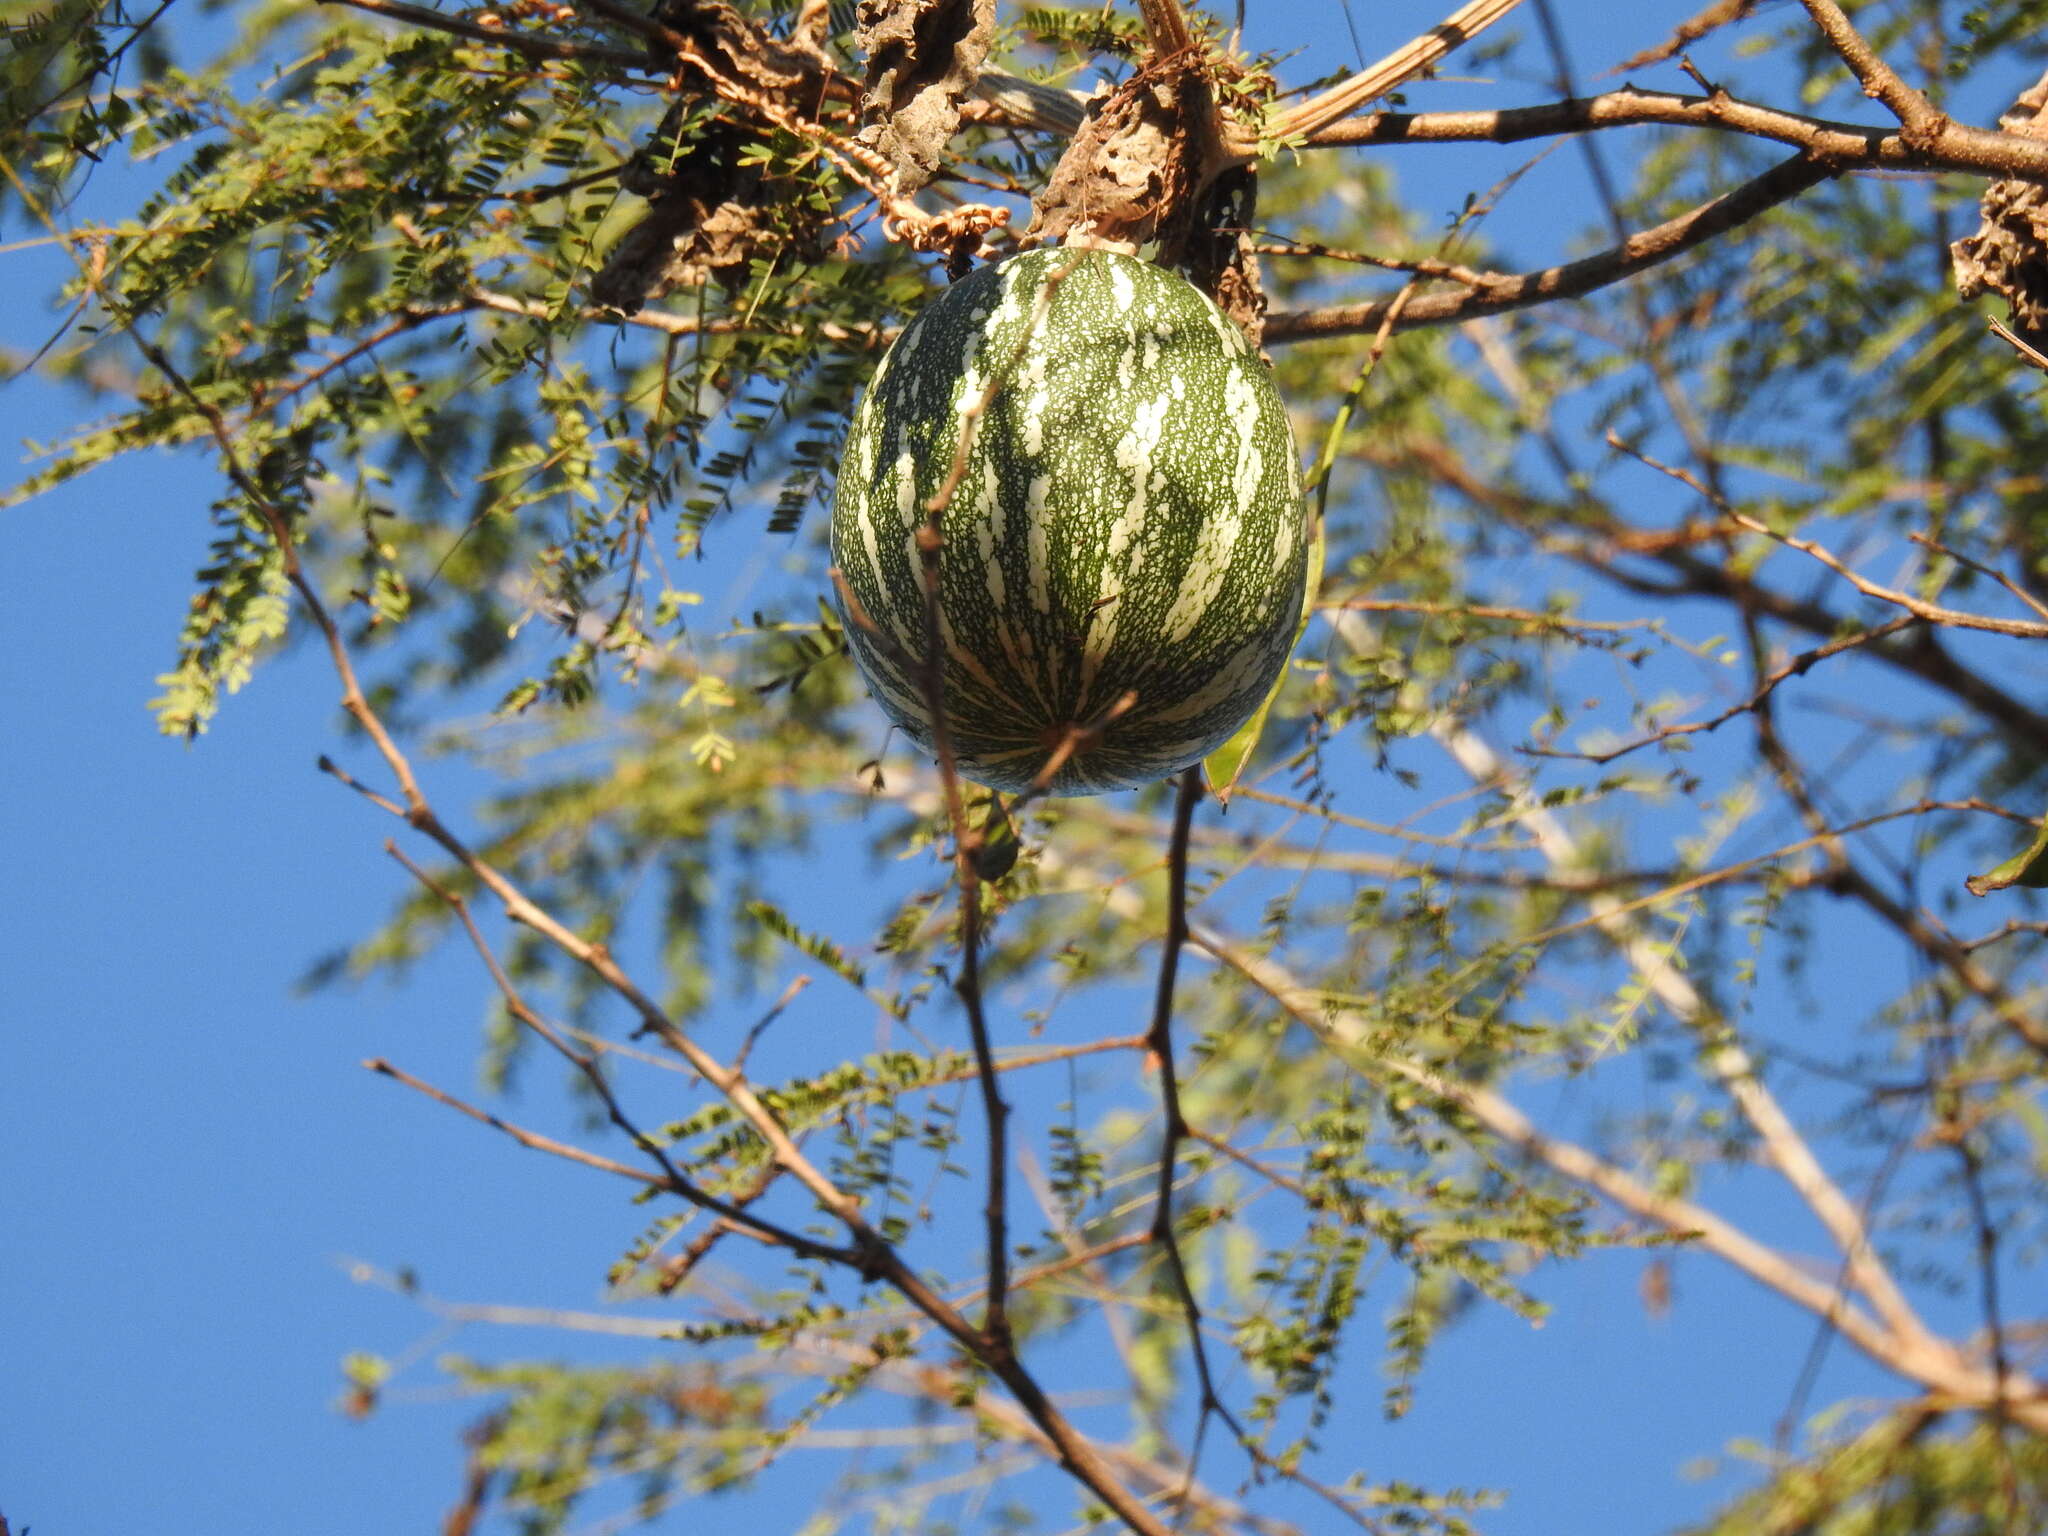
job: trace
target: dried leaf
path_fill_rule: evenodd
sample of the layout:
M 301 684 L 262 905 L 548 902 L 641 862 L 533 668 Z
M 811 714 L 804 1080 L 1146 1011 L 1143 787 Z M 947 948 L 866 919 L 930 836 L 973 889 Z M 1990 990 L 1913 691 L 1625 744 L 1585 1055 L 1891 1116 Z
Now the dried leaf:
M 1951 250 L 1956 286 L 1961 297 L 1969 300 L 1989 291 L 2003 297 L 2009 305 L 2014 328 L 2025 340 L 2037 344 L 2048 337 L 2048 188 L 2027 181 L 2003 180 L 1990 184 L 1980 202 L 1982 221 L 1977 232 L 1952 244 Z M 2033 137 L 2048 138 L 2048 75 L 2042 76 L 1999 121 L 2002 129 Z

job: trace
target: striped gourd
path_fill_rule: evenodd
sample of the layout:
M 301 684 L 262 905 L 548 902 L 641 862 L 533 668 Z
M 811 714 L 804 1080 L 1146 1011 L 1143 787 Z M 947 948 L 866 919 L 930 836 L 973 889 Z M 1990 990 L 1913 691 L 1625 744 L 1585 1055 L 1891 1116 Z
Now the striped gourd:
M 939 588 L 945 713 L 961 772 L 993 788 L 1025 789 L 1077 727 L 1083 742 L 1048 783 L 1055 793 L 1093 793 L 1151 782 L 1203 758 L 1253 714 L 1286 663 L 1303 602 L 1307 550 L 1298 461 L 1285 411 L 1266 366 L 1210 300 L 1184 279 L 1130 256 L 1053 247 L 1025 253 L 967 276 L 921 311 L 887 352 L 852 421 L 836 492 L 831 542 L 854 659 L 886 713 L 925 748 L 934 744 L 923 681 L 927 628 L 918 536 L 950 479 L 940 518 Z

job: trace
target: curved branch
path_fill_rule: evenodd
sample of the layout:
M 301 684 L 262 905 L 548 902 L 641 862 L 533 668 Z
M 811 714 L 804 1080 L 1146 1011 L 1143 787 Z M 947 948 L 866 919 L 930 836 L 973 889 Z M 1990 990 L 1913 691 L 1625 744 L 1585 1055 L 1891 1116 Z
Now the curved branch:
M 1707 96 L 1646 91 L 1630 86 L 1612 92 L 1519 108 L 1429 113 L 1377 113 L 1336 123 L 1312 135 L 1307 142 L 1319 146 L 1462 142 L 1508 143 L 1636 124 L 1679 126 L 1718 130 L 1778 141 L 1834 163 L 1836 169 L 1945 170 L 2048 183 L 2048 142 L 2015 133 L 1967 127 L 1943 118 L 1936 129 L 1914 132 L 1813 117 L 1744 101 L 1719 91 Z
M 1279 312 L 1267 318 L 1264 338 L 1269 344 L 1375 331 L 1392 316 L 1395 330 L 1447 324 L 1583 295 L 1625 279 L 1721 235 L 1840 173 L 1837 166 L 1800 154 L 1714 200 L 1632 236 L 1620 244 L 1580 260 L 1518 275 L 1474 274 L 1459 290 L 1409 298 L 1395 315 L 1399 297 L 1308 311 Z

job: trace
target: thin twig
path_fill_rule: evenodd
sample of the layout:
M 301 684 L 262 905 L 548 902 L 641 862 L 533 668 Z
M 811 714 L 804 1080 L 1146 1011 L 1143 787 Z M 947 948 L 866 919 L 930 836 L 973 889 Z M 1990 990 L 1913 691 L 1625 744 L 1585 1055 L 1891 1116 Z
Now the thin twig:
M 1525 756 L 1579 760 L 1601 766 L 1653 745 L 1684 736 L 1709 733 L 1741 715 L 1755 710 L 1788 679 L 1803 675 L 1822 660 L 1881 640 L 1925 621 L 1911 614 L 1900 616 L 1874 628 L 1845 635 L 1794 656 L 1768 674 L 1747 697 L 1707 719 L 1668 726 L 1614 748 L 1597 752 L 1575 751 L 1524 744 L 1515 749 Z
M 1911 541 L 1945 556 L 1970 569 L 1993 580 L 2042 618 L 2048 621 L 2048 603 L 2021 586 L 2002 571 L 1944 543 L 1932 536 L 1916 530 L 1909 530 L 1908 537 Z
M 398 1068 L 384 1058 L 370 1058 L 361 1063 L 366 1069 L 399 1082 L 468 1117 L 502 1132 L 526 1147 L 657 1188 L 669 1188 L 667 1178 L 531 1131 L 460 1099 Z
M 1897 117 L 1908 134 L 1932 139 L 1946 119 L 1924 94 L 1907 85 L 1861 35 L 1835 0 L 1800 0 L 1810 17 L 1862 86 L 1865 95 L 1883 103 Z
M 1056 288 L 1076 263 L 1071 261 L 1049 270 L 1041 280 L 1032 309 L 1007 365 L 993 371 L 980 396 L 964 411 L 948 473 L 925 505 L 926 519 L 916 537 L 922 583 L 925 654 L 917 668 L 942 785 L 942 801 L 953 840 L 961 917 L 961 967 L 955 987 L 965 1010 L 977 1065 L 986 1129 L 987 1187 L 985 1217 L 988 1285 L 982 1332 L 991 1348 L 1002 1354 L 1013 1350 L 1007 1312 L 1008 1239 L 1007 1230 L 1008 1107 L 1001 1093 L 982 995 L 979 956 L 981 919 L 980 834 L 966 814 L 946 707 L 946 657 L 941 605 L 945 515 L 964 477 L 979 424 L 1017 366 L 1026 347 L 1047 318 Z
M 655 1276 L 654 1287 L 659 1294 L 669 1295 L 689 1279 L 726 1234 L 749 1230 L 738 1223 L 722 1218 L 694 1238 L 681 1253 L 664 1264 Z M 761 1169 L 752 1183 L 732 1196 L 732 1203 L 742 1211 L 764 1196 L 785 1170 L 779 1165 L 770 1162 Z
M 1190 1133 L 1181 1105 L 1172 1032 L 1175 984 L 1180 954 L 1189 934 L 1187 914 L 1188 848 L 1194 812 L 1204 792 L 1200 765 L 1183 770 L 1179 781 L 1168 856 L 1168 919 L 1162 949 L 1148 1044 L 1160 1080 L 1162 1131 L 1154 1209 L 1149 1235 L 1165 1254 L 1185 1317 L 1200 1393 L 1198 1419 L 1187 1463 L 1187 1477 L 1191 1483 L 1197 1470 L 1208 1419 L 1212 1413 L 1222 1418 L 1241 1443 L 1249 1438 L 1216 1389 L 1202 1332 L 1202 1314 L 1174 1226 L 1173 1195 L 1178 1148 Z
M 386 852 L 454 912 L 498 990 L 509 1013 L 578 1070 L 606 1108 L 609 1119 L 662 1172 L 661 1186 L 732 1224 L 753 1230 L 800 1253 L 819 1246 L 791 1231 L 747 1213 L 745 1206 L 717 1197 L 700 1188 L 676 1167 L 666 1149 L 641 1130 L 625 1113 L 594 1053 L 577 1049 L 527 1004 L 476 924 L 465 897 L 436 880 L 388 839 Z M 812 1255 L 849 1263 L 857 1257 L 848 1250 L 834 1249 Z
M 1613 634 L 1662 630 L 1665 622 L 1661 617 L 1604 621 L 1580 619 L 1564 614 L 1489 604 L 1458 602 L 1433 602 L 1356 595 L 1319 600 L 1317 609 L 1406 613 L 1515 622 L 1533 629 L 1594 634 Z
M 1136 706 L 1139 697 L 1135 690 L 1126 690 L 1093 719 L 1084 723 L 1070 723 L 1032 782 L 1008 807 L 1006 814 L 1013 819 L 1038 799 L 1048 794 L 1060 771 L 1073 757 L 1091 748 L 1114 722 Z
M 736 1071 L 743 1071 L 753 1048 L 766 1030 L 813 980 L 808 972 L 795 976 L 764 1014 L 749 1030 L 734 1057 L 733 1066 Z
M 1656 460 L 1610 431 L 1606 439 L 1612 446 L 1653 469 L 1683 483 L 1707 499 L 1727 520 L 1812 558 L 1850 582 L 1859 592 L 1903 609 L 1930 624 L 2026 638 L 2048 637 L 2048 622 L 1997 618 L 1974 614 L 1932 603 L 1861 576 L 1823 545 L 1778 530 L 1739 510 L 1685 469 Z
M 1668 60 L 1723 26 L 1747 18 L 1759 0 L 1712 0 L 1705 8 L 1677 26 L 1666 41 L 1629 57 L 1607 73 L 1611 76 L 1645 68 Z

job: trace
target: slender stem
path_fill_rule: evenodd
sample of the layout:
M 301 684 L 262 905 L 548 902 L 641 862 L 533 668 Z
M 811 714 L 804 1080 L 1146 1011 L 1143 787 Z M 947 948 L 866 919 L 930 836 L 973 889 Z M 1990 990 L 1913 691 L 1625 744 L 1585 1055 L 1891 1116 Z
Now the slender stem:
M 1808 556 L 1845 579 L 1861 593 L 1893 605 L 1935 626 L 1976 630 L 2013 637 L 2048 638 L 2048 621 L 1993 618 L 1946 607 L 1862 577 L 1825 546 L 1778 530 L 1741 511 L 1684 468 L 1663 463 L 1609 432 L 1608 443 L 1647 466 L 1676 480 L 1708 499 L 1722 516 L 1741 527 Z
M 1008 1105 L 1002 1094 L 983 1002 L 979 963 L 981 925 L 980 832 L 973 827 L 965 809 L 945 705 L 945 656 L 941 615 L 941 521 L 959 480 L 958 472 L 974 422 L 971 418 L 964 426 L 955 472 L 932 500 L 918 542 L 924 593 L 925 654 L 918 669 L 942 782 L 944 807 L 953 841 L 955 872 L 960 894 L 961 962 L 955 989 L 966 1012 L 986 1126 L 985 1212 L 987 1284 L 983 1331 L 992 1346 L 1007 1354 L 1012 1348 L 1007 1312 L 1008 1276 L 1007 1199 L 1008 1147 Z
M 525 1147 L 657 1188 L 669 1187 L 664 1177 L 526 1129 L 467 1102 L 399 1068 L 384 1058 L 367 1058 L 361 1065 L 371 1072 L 387 1077 L 506 1135 Z
M 979 962 L 981 923 L 980 833 L 967 817 L 946 705 L 946 652 L 941 611 L 945 515 L 965 475 L 980 424 L 1021 359 L 1024 349 L 1047 320 L 1055 291 L 1074 263 L 1053 267 L 1041 281 L 1030 315 L 1008 365 L 993 372 L 979 397 L 964 410 L 948 472 L 925 506 L 926 519 L 916 536 L 923 593 L 924 654 L 916 669 L 927 713 L 942 786 L 942 800 L 954 847 L 954 862 L 960 893 L 962 961 L 956 989 L 967 1014 L 986 1126 L 986 1196 L 984 1212 L 988 1278 L 983 1330 L 988 1346 L 999 1355 L 1013 1350 L 1007 1311 L 1008 1106 L 1002 1095 L 982 995 Z
M 576 1049 L 530 1006 L 504 969 L 476 923 L 465 898 L 435 879 L 389 840 L 385 850 L 424 887 L 453 910 L 514 1018 L 543 1040 L 581 1073 L 607 1109 L 609 1119 L 662 1172 L 661 1186 L 730 1223 L 754 1231 L 795 1250 L 845 1263 L 858 1260 L 850 1250 L 822 1248 L 796 1233 L 747 1213 L 743 1205 L 722 1199 L 700 1188 L 677 1168 L 665 1148 L 651 1138 L 626 1115 L 594 1052 Z
M 1168 855 L 1168 912 L 1148 1042 L 1159 1075 L 1163 1124 L 1154 1209 L 1149 1235 L 1166 1257 L 1185 1318 L 1200 1391 L 1199 1417 L 1186 1471 L 1190 1481 L 1195 1476 L 1208 1417 L 1213 1413 L 1223 1418 L 1241 1442 L 1248 1436 L 1217 1393 L 1201 1328 L 1202 1316 L 1174 1226 L 1173 1196 L 1178 1148 L 1191 1134 L 1180 1099 L 1172 1031 L 1175 986 L 1180 955 L 1188 937 L 1187 902 L 1188 854 L 1193 815 L 1204 791 L 1200 765 L 1185 769 L 1179 779 Z

